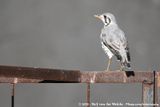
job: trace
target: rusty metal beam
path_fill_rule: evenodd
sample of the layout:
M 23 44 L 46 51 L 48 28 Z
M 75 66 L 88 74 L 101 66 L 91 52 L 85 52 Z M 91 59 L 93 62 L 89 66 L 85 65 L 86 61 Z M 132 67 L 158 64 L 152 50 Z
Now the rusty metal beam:
M 143 81 L 152 82 L 153 80 L 153 72 L 149 72 L 148 70 L 148 72 L 138 71 L 135 72 L 131 71 L 121 72 L 123 71 L 112 71 L 114 72 L 110 71 L 108 72 L 102 71 L 104 72 L 98 71 L 100 72 L 96 71 L 98 72 L 82 72 L 81 75 L 81 80 L 82 84 L 84 81 L 84 83 L 88 82 L 101 83 L 142 83 Z
M 6 66 L 0 66 L 0 83 L 9 83 L 13 84 L 20 83 L 46 83 L 44 82 L 55 83 L 59 82 L 68 83 L 87 83 L 87 97 L 88 107 L 90 106 L 90 84 L 93 83 L 142 83 L 143 97 L 143 103 L 149 103 L 158 104 L 158 94 L 157 92 L 160 87 L 160 72 L 155 72 L 149 71 L 143 72 L 145 71 L 123 71 L 125 72 L 119 71 L 108 71 L 110 72 L 102 71 L 89 71 L 69 70 L 50 69 L 42 68 L 36 68 L 26 67 Z M 148 106 L 143 106 L 146 107 Z
M 38 83 L 46 80 L 52 82 L 63 82 L 82 83 L 123 83 L 141 83 L 145 81 L 149 83 L 153 82 L 153 80 L 154 76 L 152 71 L 145 71 L 147 72 L 141 71 L 134 71 L 136 72 L 130 71 L 123 72 L 119 71 L 108 71 L 110 72 L 102 71 L 81 71 L 81 72 L 78 70 L 62 70 L 56 69 L 38 68 L 25 67 L 7 66 L 0 66 L 0 83 L 13 83 L 15 78 L 17 78 L 17 82 L 20 83 Z M 160 87 L 160 72 L 158 72 L 156 73 L 157 77 L 158 87 Z
M 43 79 L 39 80 L 41 79 L 33 79 L 21 78 L 17 78 L 17 83 L 39 83 L 43 81 Z M 15 78 L 13 77 L 3 77 L 5 76 L 1 77 L 0 75 L 0 83 L 13 83 Z
M 53 69 L 39 68 L 23 67 L 7 66 L 0 66 L 0 82 L 3 83 L 1 82 L 7 83 L 5 82 L 13 83 L 14 78 L 17 78 L 17 82 L 20 83 L 28 82 L 30 83 L 35 82 L 39 82 L 45 80 L 49 80 L 55 82 L 57 81 L 62 82 L 79 82 L 80 72 L 81 71 L 75 70 L 63 70 Z

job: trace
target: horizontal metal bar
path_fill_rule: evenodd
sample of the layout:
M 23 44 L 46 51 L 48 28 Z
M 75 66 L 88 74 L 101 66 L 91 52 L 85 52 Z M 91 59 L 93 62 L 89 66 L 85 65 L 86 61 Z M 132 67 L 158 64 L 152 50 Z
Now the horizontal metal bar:
M 100 72 L 101 71 L 97 72 L 99 71 L 95 72 L 82 72 L 81 75 L 81 82 L 87 82 L 102 83 L 135 83 L 146 82 L 151 83 L 153 82 L 153 78 L 154 78 L 153 72 L 136 71 L 135 72 L 131 71 L 121 72 L 123 71 L 112 71 L 104 72 L 106 71 Z
M 37 79 L 32 79 L 20 78 L 16 78 L 17 79 L 17 83 L 38 83 L 43 82 L 43 80 Z M 14 83 L 15 78 L 12 77 L 13 78 L 7 77 L 0 77 L 0 83 Z
M 0 66 L 0 82 L 3 83 L 14 83 L 15 77 L 17 81 L 17 83 L 30 83 L 49 82 L 54 83 L 58 82 L 73 83 L 138 83 L 143 82 L 152 83 L 154 78 L 153 72 L 149 71 L 124 71 L 126 72 L 118 71 L 107 71 L 109 72 L 103 71 L 88 71 L 70 70 L 62 70 L 56 69 L 38 68 L 26 67 L 8 66 Z M 160 74 L 158 71 L 156 74 L 158 77 L 158 87 L 160 87 Z
M 14 78 L 17 78 L 17 82 L 23 82 L 21 83 L 26 82 L 37 82 L 45 80 L 54 81 L 54 82 L 58 81 L 63 82 L 78 82 L 80 81 L 79 76 L 80 78 L 80 71 L 76 70 L 64 70 L 54 69 L 38 68 L 24 67 L 8 66 L 0 66 L 0 82 L 14 82 Z

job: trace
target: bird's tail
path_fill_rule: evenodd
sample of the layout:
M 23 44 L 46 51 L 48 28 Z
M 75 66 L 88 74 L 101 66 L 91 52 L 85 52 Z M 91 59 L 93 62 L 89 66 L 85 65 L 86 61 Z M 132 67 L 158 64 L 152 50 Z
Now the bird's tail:
M 126 62 L 125 65 L 127 68 L 131 69 L 131 67 L 130 62 Z
M 130 62 L 124 61 L 126 62 L 121 62 L 122 67 L 125 68 L 131 69 L 131 67 Z
M 130 56 L 128 51 L 127 53 L 125 49 L 121 49 L 120 53 L 121 55 L 121 61 L 120 59 L 122 67 L 124 68 L 125 67 L 129 69 L 131 69 L 130 60 Z

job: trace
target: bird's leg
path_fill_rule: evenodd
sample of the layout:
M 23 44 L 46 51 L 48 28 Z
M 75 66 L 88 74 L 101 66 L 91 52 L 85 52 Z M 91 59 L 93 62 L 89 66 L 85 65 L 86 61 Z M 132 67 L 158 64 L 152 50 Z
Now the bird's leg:
M 123 71 L 123 67 L 124 68 L 122 64 L 120 64 L 120 71 Z
M 111 62 L 111 58 L 109 58 L 107 67 L 107 71 L 109 71 L 109 69 Z
M 120 66 L 120 70 L 121 72 L 123 68 L 121 64 Z

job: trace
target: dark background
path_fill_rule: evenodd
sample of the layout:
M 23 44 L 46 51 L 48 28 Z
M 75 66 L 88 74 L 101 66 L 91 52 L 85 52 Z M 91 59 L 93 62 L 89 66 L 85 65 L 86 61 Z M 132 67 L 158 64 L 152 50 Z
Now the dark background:
M 159 66 L 160 62 L 159 58 L 160 52 L 160 38 L 159 34 L 160 30 L 160 0 L 0 0 L 0 65 L 8 65 L 51 68 L 64 69 L 76 69 L 84 71 L 100 71 L 106 69 L 107 61 L 108 60 L 101 47 L 99 37 L 103 24 L 92 16 L 95 14 L 100 14 L 106 12 L 110 12 L 114 14 L 120 27 L 125 33 L 129 43 L 132 61 L 132 70 L 141 70 L 145 71 L 152 70 L 159 70 Z M 18 84 L 16 87 L 16 95 L 15 103 L 16 107 L 78 107 L 78 103 L 85 101 L 85 84 L 24 84 Z M 140 102 L 141 98 L 141 84 L 130 84 L 126 85 L 122 84 L 96 84 L 92 86 L 92 102 L 110 102 L 114 101 L 123 102 Z M 10 103 L 10 98 L 8 93 L 10 93 L 10 84 L 0 84 L 0 106 L 5 107 L 9 107 Z M 119 65 L 114 58 L 113 62 L 111 66 L 111 70 L 115 70 L 119 69 Z

